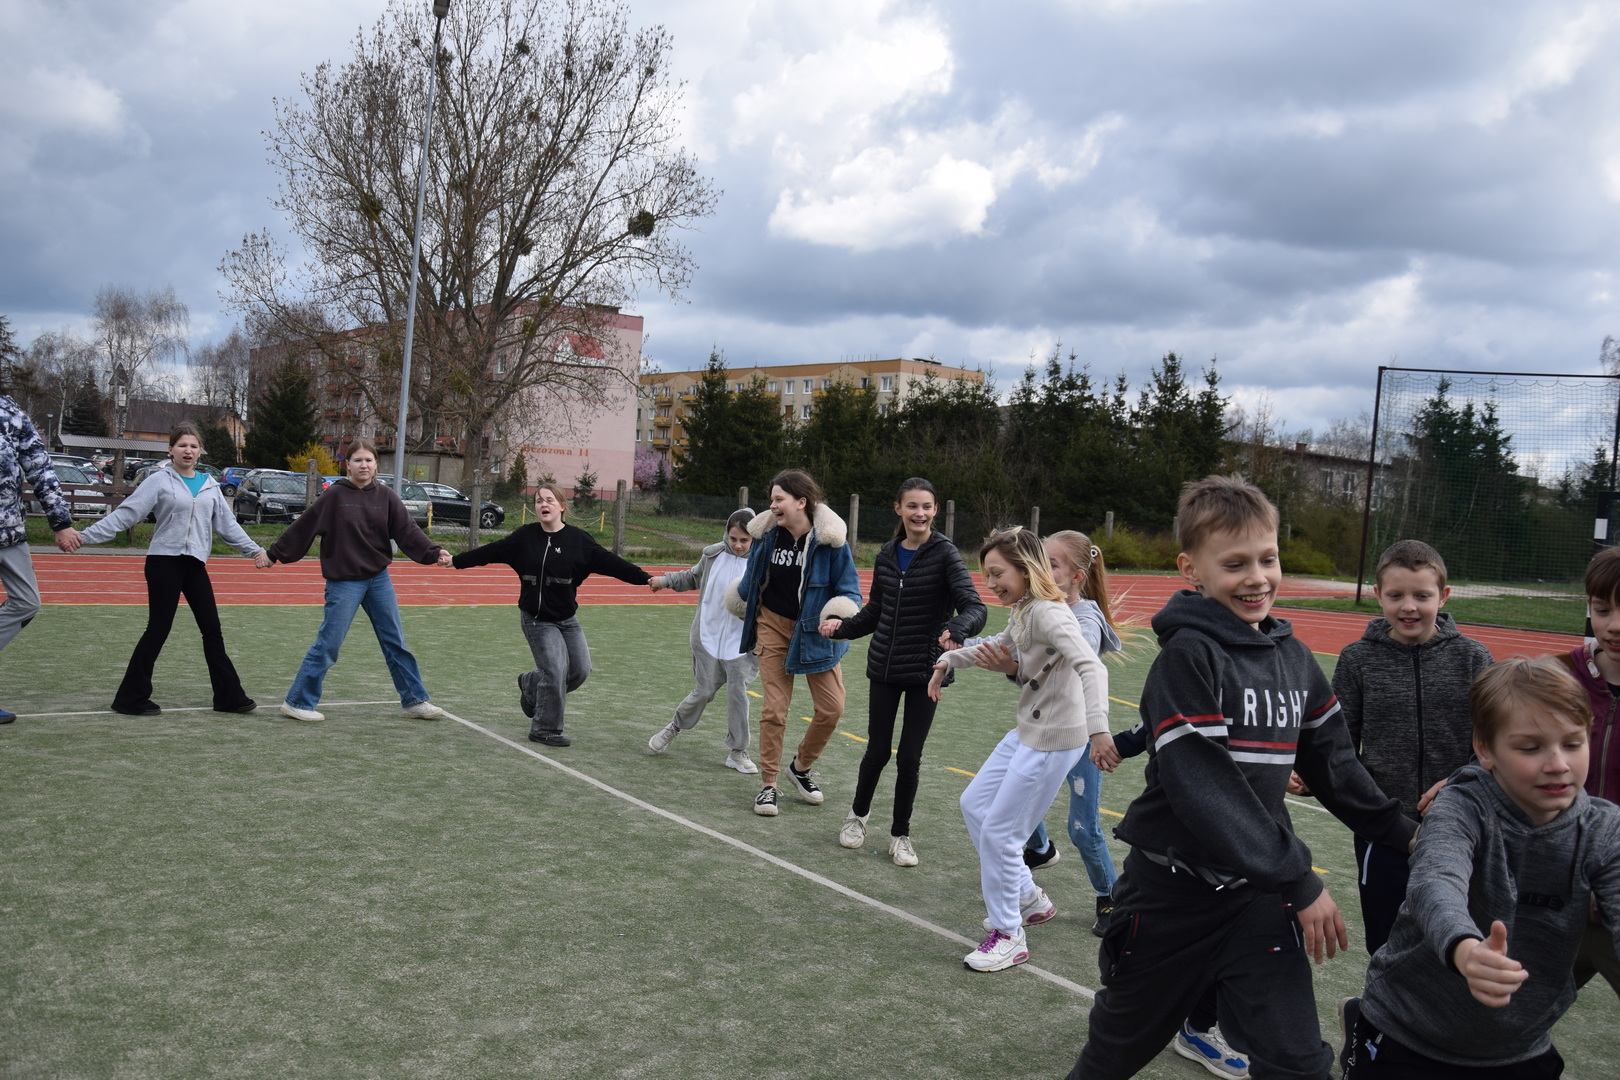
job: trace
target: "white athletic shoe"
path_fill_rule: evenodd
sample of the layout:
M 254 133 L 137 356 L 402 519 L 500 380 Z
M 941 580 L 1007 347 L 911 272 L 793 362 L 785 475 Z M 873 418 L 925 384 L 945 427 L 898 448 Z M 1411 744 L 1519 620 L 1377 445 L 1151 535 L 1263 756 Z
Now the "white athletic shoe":
M 986 973 L 1002 970 L 1026 961 L 1029 955 L 1023 930 L 1020 926 L 1010 935 L 993 927 L 986 938 L 975 950 L 963 958 L 965 966 L 973 970 Z
M 1246 1058 L 1234 1050 L 1224 1039 L 1220 1032 L 1218 1025 L 1205 1032 L 1194 1031 L 1184 1022 L 1171 1044 L 1178 1054 L 1201 1064 L 1214 1075 L 1232 1080 L 1246 1080 L 1250 1076 Z
M 319 722 L 325 719 L 323 714 L 315 710 L 298 708 L 283 700 L 278 709 L 283 715 L 306 722 Z
M 681 730 L 676 723 L 672 721 L 649 738 L 648 747 L 654 753 L 663 753 L 681 732 Z
M 444 715 L 444 709 L 434 704 L 430 701 L 425 700 L 403 708 L 404 717 L 416 719 L 438 719 Z
M 1044 891 L 1037 886 L 1035 894 L 1031 899 L 1022 904 L 1020 913 L 1023 926 L 1034 925 L 1051 919 L 1056 913 L 1055 906 Z M 983 921 L 984 930 L 989 931 L 995 929 L 988 915 Z
M 889 853 L 895 865 L 901 867 L 912 867 L 917 866 L 919 861 L 913 845 L 908 835 L 892 837 L 889 847 Z
M 729 750 L 724 765 L 743 774 L 756 774 L 758 769 L 746 750 Z
M 841 828 L 839 835 L 839 842 L 842 847 L 849 849 L 858 849 L 863 846 L 866 834 L 866 823 L 870 815 L 859 816 L 850 810 Z

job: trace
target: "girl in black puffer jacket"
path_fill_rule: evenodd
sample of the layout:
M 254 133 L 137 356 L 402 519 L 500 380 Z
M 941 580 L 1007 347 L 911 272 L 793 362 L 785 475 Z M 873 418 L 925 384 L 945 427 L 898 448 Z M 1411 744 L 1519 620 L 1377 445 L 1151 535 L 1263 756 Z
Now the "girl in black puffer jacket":
M 895 719 L 904 698 L 904 718 L 897 758 L 898 771 L 889 854 L 897 866 L 916 866 L 918 861 L 909 836 L 910 817 L 919 780 L 921 753 L 937 707 L 926 692 L 940 649 L 942 628 L 959 644 L 982 629 L 988 616 L 959 551 L 950 540 L 931 530 L 938 507 L 932 483 L 916 477 L 903 482 L 894 510 L 901 519 L 893 539 L 878 552 L 869 599 L 862 609 L 846 620 L 831 619 L 821 623 L 820 632 L 830 639 L 851 639 L 873 634 L 868 656 L 869 700 L 869 732 L 852 806 L 838 837 L 841 846 L 854 849 L 863 845 L 870 808 L 880 775 L 891 756 Z

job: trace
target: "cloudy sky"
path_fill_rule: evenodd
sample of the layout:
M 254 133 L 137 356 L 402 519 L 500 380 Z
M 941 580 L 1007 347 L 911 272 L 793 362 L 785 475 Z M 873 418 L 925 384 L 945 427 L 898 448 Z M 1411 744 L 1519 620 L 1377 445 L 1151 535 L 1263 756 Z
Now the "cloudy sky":
M 1057 342 L 1103 375 L 1124 371 L 1136 385 L 1165 351 L 1218 364 L 1226 391 L 1251 406 L 1264 394 L 1289 428 L 1318 427 L 1370 407 L 1376 365 L 1561 372 L 1596 372 L 1601 341 L 1620 329 L 1620 4 L 1551 0 L 1323 0 L 1040 0 L 994 5 L 977 0 L 629 0 L 632 23 L 668 25 L 687 90 L 686 140 L 725 197 L 691 242 L 701 268 L 682 301 L 644 297 L 649 353 L 666 371 L 699 366 L 715 344 L 737 365 L 912 354 L 988 369 L 1004 388 Z M 248 230 L 279 227 L 263 142 L 274 96 L 297 95 L 299 73 L 349 55 L 354 32 L 378 18 L 384 0 L 189 0 L 0 0 L 0 305 L 24 344 L 41 330 L 83 325 L 100 284 L 173 285 L 191 307 L 195 342 L 227 331 L 216 266 Z

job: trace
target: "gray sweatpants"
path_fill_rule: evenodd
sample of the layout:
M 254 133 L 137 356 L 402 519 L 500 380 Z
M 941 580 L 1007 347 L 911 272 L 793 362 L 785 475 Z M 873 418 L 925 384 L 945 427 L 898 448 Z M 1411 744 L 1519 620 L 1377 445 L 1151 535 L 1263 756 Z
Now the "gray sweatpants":
M 0 582 L 7 597 L 0 607 L 0 649 L 4 648 L 39 611 L 40 606 L 37 582 L 32 566 L 30 553 L 26 542 L 0 548 Z
M 727 686 L 727 712 L 728 728 L 726 744 L 730 750 L 746 750 L 750 740 L 749 706 L 747 688 L 758 676 L 758 658 L 752 654 L 745 654 L 729 661 L 718 660 L 701 647 L 694 644 L 692 651 L 695 687 L 676 708 L 674 722 L 681 731 L 689 730 L 699 722 L 707 705 L 716 695 L 722 685 Z

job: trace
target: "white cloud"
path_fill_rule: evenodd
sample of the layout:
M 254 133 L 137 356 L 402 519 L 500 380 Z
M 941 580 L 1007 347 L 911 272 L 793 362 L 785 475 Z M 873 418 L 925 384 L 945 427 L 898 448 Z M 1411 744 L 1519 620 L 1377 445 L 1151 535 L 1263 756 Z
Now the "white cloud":
M 826 179 L 826 187 L 850 192 L 846 194 L 783 191 L 769 221 L 773 234 L 807 242 L 846 247 L 858 252 L 915 243 L 938 242 L 956 235 L 980 233 L 997 188 L 993 171 L 979 164 L 943 154 L 921 169 L 891 148 L 878 147 L 865 150 L 852 160 L 835 166 Z
M 1611 5 L 1592 4 L 1549 28 L 1518 62 L 1507 69 L 1501 82 L 1492 87 L 1481 106 L 1477 121 L 1488 126 L 1505 120 L 1516 107 L 1537 96 L 1571 84 L 1608 32 L 1620 21 L 1620 13 Z

